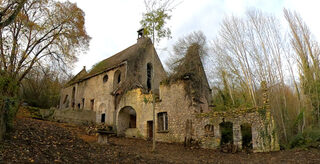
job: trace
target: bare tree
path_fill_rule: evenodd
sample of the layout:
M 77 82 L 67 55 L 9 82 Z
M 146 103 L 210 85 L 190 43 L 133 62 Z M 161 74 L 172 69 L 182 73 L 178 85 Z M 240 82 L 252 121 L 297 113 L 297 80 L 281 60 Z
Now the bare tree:
M 313 107 L 316 114 L 315 117 L 320 126 L 320 96 L 319 98 L 320 92 L 320 56 L 319 45 L 317 41 L 312 38 L 311 33 L 309 29 L 300 16 L 295 12 L 291 12 L 285 9 L 284 10 L 284 14 L 290 28 L 291 40 L 291 44 L 294 51 L 297 56 L 297 60 L 300 72 L 300 80 L 304 94 L 310 99 Z
M 12 0 L 14 1 L 7 0 L 3 0 L 5 1 L 0 1 L 1 8 L 0 13 L 0 29 L 1 29 L 6 26 L 7 26 L 13 22 L 26 2 L 28 1 L 26 0 Z
M 24 7 L 22 8 L 21 13 L 13 23 L 0 31 L 0 69 L 4 71 L 9 76 L 21 82 L 22 80 L 29 72 L 36 63 L 47 62 L 52 61 L 60 63 L 64 65 L 73 63 L 76 59 L 76 55 L 81 51 L 85 51 L 87 49 L 90 38 L 87 34 L 84 27 L 84 12 L 74 4 L 69 2 L 55 2 L 51 0 L 49 1 L 33 0 L 26 3 Z

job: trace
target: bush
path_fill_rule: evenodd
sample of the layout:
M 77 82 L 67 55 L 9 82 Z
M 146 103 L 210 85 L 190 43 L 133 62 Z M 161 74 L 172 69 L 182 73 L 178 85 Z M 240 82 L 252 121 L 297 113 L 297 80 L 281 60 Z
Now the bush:
M 320 148 L 320 128 L 318 127 L 314 127 L 312 128 L 307 129 L 302 133 L 300 133 L 293 137 L 290 142 L 290 148 L 294 148 L 298 147 L 299 148 Z

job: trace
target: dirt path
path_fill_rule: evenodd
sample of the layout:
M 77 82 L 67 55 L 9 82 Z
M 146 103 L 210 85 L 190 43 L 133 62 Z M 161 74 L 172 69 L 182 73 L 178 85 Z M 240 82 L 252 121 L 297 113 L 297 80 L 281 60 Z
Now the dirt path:
M 0 163 L 24 163 L 28 162 L 45 163 L 52 163 L 56 162 L 67 163 L 320 163 L 320 150 L 313 149 L 311 150 L 295 150 L 265 153 L 260 153 L 248 154 L 244 153 L 228 154 L 212 150 L 184 148 L 181 144 L 157 143 L 157 150 L 154 154 L 150 152 L 152 146 L 152 142 L 137 139 L 115 138 L 110 138 L 110 144 L 103 146 L 96 144 L 96 136 L 88 136 L 84 134 L 84 130 L 76 126 L 46 121 L 36 120 L 28 118 L 20 118 L 16 124 L 16 129 L 12 134 L 10 139 L 0 142 Z

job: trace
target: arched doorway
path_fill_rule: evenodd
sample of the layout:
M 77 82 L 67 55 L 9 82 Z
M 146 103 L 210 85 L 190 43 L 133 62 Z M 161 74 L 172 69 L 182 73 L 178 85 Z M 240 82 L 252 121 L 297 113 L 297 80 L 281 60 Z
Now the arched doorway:
M 118 122 L 117 127 L 118 135 L 123 136 L 124 136 L 127 129 L 132 128 L 136 128 L 136 111 L 131 106 L 127 106 L 120 109 L 118 116 Z

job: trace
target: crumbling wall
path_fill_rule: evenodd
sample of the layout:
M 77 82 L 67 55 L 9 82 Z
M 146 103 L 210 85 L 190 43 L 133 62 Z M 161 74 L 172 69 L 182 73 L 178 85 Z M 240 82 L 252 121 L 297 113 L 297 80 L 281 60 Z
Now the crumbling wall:
M 160 88 L 160 96 L 161 102 L 157 104 L 156 113 L 163 112 L 167 112 L 168 118 L 168 131 L 158 131 L 158 122 L 156 119 L 156 137 L 157 141 L 170 142 L 183 142 L 186 144 L 199 144 L 201 147 L 206 148 L 216 149 L 220 147 L 221 139 L 221 134 L 220 123 L 225 122 L 232 122 L 233 140 L 233 144 L 238 149 L 242 149 L 242 142 L 241 125 L 247 123 L 251 125 L 252 133 L 252 148 L 254 152 L 266 152 L 279 150 L 278 138 L 277 138 L 274 121 L 269 109 L 265 107 L 246 109 L 237 109 L 226 112 L 215 112 L 208 110 L 208 103 L 201 104 L 197 104 L 189 99 L 185 93 L 183 80 L 182 81 L 169 85 L 162 85 Z M 208 126 L 210 131 L 205 131 Z
M 59 109 L 55 110 L 53 115 L 53 119 L 57 121 L 64 122 L 80 124 L 87 123 L 94 123 L 96 120 L 96 112 L 88 110 L 82 110 L 64 109 Z
M 204 129 L 205 124 L 210 124 L 214 126 L 214 136 L 210 138 L 205 136 L 200 139 L 202 147 L 209 148 L 219 148 L 221 139 L 220 123 L 225 122 L 231 122 L 233 125 L 233 143 L 238 149 L 242 149 L 242 142 L 241 125 L 247 123 L 251 125 L 252 133 L 252 147 L 254 152 L 262 152 L 275 151 L 279 150 L 279 146 L 274 121 L 269 111 L 261 107 L 262 108 L 242 109 L 238 109 L 233 111 L 225 112 L 214 112 L 199 114 L 197 117 L 198 121 L 203 123 L 197 124 L 201 126 L 195 127 L 199 130 Z
M 158 121 L 156 118 L 156 138 L 158 141 L 169 142 L 183 142 L 192 138 L 197 138 L 205 133 L 201 131 L 196 132 L 194 127 L 196 127 L 199 122 L 198 120 L 195 120 L 195 114 L 198 114 L 202 112 L 208 111 L 208 104 L 206 99 L 202 99 L 203 104 L 197 104 L 190 99 L 184 88 L 184 81 L 179 81 L 175 83 L 168 85 L 160 85 L 160 96 L 161 102 L 157 106 L 156 114 L 162 112 L 167 112 L 168 118 L 168 131 L 159 131 L 158 126 Z

